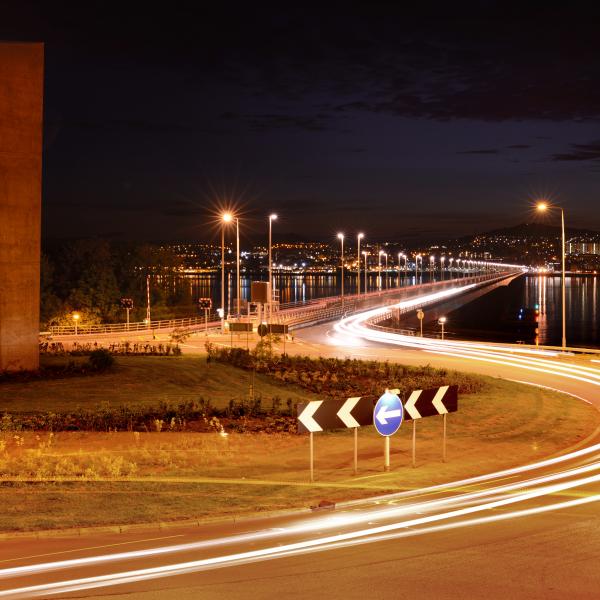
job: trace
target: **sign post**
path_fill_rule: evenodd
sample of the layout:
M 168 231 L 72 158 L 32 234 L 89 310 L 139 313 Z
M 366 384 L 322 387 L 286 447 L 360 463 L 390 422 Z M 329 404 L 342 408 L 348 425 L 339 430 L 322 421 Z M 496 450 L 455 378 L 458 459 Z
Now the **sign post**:
M 314 451 L 313 432 L 311 431 L 309 435 L 310 457 L 310 483 L 314 483 Z
M 208 336 L 208 313 L 212 306 L 212 298 L 199 298 L 199 308 L 204 310 L 205 322 L 205 336 Z
M 133 307 L 134 306 L 133 299 L 129 298 L 121 298 L 120 301 L 121 307 L 125 309 L 126 311 L 126 330 L 129 331 L 130 325 L 130 311 Z
M 413 468 L 416 466 L 416 420 L 425 417 L 437 415 L 443 415 L 443 439 L 442 454 L 443 462 L 446 462 L 446 454 L 447 424 L 446 417 L 448 413 L 457 411 L 458 407 L 458 389 L 456 385 L 450 386 L 446 385 L 441 387 L 423 390 L 413 390 L 404 404 L 405 418 L 413 420 L 412 457 Z
M 416 466 L 416 420 L 413 420 L 412 437 L 412 465 L 414 469 Z
M 447 413 L 444 413 L 443 416 L 443 461 L 445 464 L 446 460 L 446 442 L 447 436 L 446 438 L 447 432 L 446 421 Z
M 417 318 L 419 319 L 420 327 L 420 337 L 423 337 L 423 326 L 424 312 L 420 309 L 418 309 L 417 312 Z
M 358 428 L 362 426 L 371 425 L 373 421 L 373 399 L 366 397 L 354 397 L 344 400 L 312 401 L 297 405 L 298 433 L 309 432 L 310 456 L 310 476 L 312 482 L 314 475 L 314 462 L 313 433 L 318 431 L 347 428 L 354 428 L 353 437 L 354 442 L 353 465 L 355 475 L 358 469 Z
M 373 422 L 380 435 L 385 436 L 384 465 L 384 471 L 390 471 L 390 444 L 389 437 L 398 431 L 402 423 L 403 417 L 403 405 L 398 395 L 387 390 L 378 400 L 373 411 Z

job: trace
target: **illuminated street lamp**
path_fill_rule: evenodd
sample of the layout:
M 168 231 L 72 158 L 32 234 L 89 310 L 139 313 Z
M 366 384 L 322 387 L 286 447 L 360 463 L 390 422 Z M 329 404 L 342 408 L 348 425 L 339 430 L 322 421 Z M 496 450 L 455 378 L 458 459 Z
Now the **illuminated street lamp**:
M 446 257 L 442 255 L 440 259 L 441 266 L 440 267 L 442 281 L 444 278 L 444 267 L 445 259 Z
M 435 259 L 434 255 L 430 255 L 430 281 L 433 281 L 434 275 L 435 263 Z
M 224 322 L 225 314 L 225 229 L 226 225 L 232 222 L 233 216 L 230 212 L 226 212 L 221 215 L 222 224 L 221 233 L 221 269 L 222 273 L 221 282 L 221 333 L 225 333 L 225 326 Z
M 268 219 L 269 227 L 269 242 L 268 255 L 269 265 L 268 269 L 269 279 L 269 284 L 268 288 L 270 296 L 269 297 L 269 319 L 272 320 L 272 301 L 274 293 L 274 289 L 272 273 L 272 222 L 277 219 L 277 214 L 271 214 Z
M 73 312 L 72 317 L 74 322 L 75 334 L 76 336 L 78 333 L 78 322 L 80 319 L 80 314 L 77 312 Z
M 421 260 L 421 271 L 422 269 L 422 258 L 421 254 L 417 254 L 415 258 L 415 284 L 418 277 L 418 264 L 420 258 Z
M 236 313 L 239 318 L 241 311 L 240 283 L 240 249 L 239 226 L 239 218 L 236 217 L 235 222 L 236 220 L 236 288 L 237 308 Z
M 368 253 L 367 251 L 363 251 L 362 253 L 364 257 L 365 271 L 365 294 L 367 293 L 368 281 Z
M 380 250 L 378 254 L 378 288 L 380 291 L 382 286 L 381 267 L 381 257 L 386 253 L 382 250 Z
M 454 258 L 450 257 L 449 260 L 449 270 L 451 273 L 452 269 L 452 264 L 454 260 Z M 452 278 L 452 276 L 450 273 L 450 278 Z
M 438 319 L 438 322 L 441 326 L 441 339 L 444 340 L 444 327 L 447 320 L 448 319 L 444 316 L 443 316 Z
M 361 288 L 361 284 L 360 277 L 361 271 L 360 264 L 361 266 L 360 253 L 360 245 L 361 241 L 364 237 L 364 233 L 358 233 L 357 236 L 357 272 L 358 276 L 357 283 L 358 293 L 360 296 Z
M 567 347 L 566 338 L 566 298 L 565 275 L 565 233 L 564 214 L 564 210 L 562 207 L 554 205 L 550 206 L 547 202 L 542 201 L 537 204 L 537 210 L 543 212 L 547 210 L 555 209 L 561 211 L 561 224 L 562 242 L 561 247 L 562 281 L 562 341 L 562 347 L 564 351 Z
M 344 301 L 344 234 L 340 232 L 337 236 L 341 243 L 341 290 L 342 308 Z

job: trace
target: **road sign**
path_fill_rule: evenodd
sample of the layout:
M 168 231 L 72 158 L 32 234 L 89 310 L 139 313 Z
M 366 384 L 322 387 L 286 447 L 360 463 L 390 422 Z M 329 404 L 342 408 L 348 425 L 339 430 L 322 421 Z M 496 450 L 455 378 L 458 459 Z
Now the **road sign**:
M 210 298 L 200 298 L 198 301 L 200 310 L 201 309 L 210 310 L 212 307 L 212 299 Z
M 371 425 L 373 421 L 373 400 L 367 397 L 354 397 L 344 400 L 313 401 L 306 403 L 300 403 L 297 408 L 298 428 L 298 433 L 314 432 L 327 430 L 349 428 Z
M 424 316 L 424 312 L 420 309 L 418 309 L 417 312 L 417 317 L 419 320 L 423 320 Z
M 133 309 L 134 304 L 133 299 L 129 298 L 121 298 L 120 300 L 120 304 L 122 308 L 129 309 Z
M 242 322 L 228 322 L 230 332 L 251 332 L 253 328 L 252 323 Z
M 408 420 L 454 412 L 458 410 L 458 387 L 456 385 L 420 390 L 413 390 L 404 404 L 404 419 Z
M 288 332 L 288 325 L 286 324 L 267 324 L 268 332 L 272 334 L 287 334 Z
M 373 411 L 373 423 L 379 433 L 383 436 L 389 436 L 394 434 L 399 428 L 403 419 L 403 408 L 402 403 L 399 397 L 388 390 L 380 397 Z
M 267 325 L 263 323 L 258 326 L 257 331 L 257 332 L 261 338 L 262 337 L 266 336 L 269 332 Z

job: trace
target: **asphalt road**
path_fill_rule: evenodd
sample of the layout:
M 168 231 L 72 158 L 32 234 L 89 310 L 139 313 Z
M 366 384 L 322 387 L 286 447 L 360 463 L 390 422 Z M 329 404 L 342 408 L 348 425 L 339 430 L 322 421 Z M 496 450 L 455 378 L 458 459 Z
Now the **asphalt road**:
M 7 540 L 2 543 L 0 562 L 0 597 L 64 597 L 253 599 L 272 598 L 600 598 L 600 450 L 591 439 L 585 447 L 530 468 L 516 469 L 424 490 L 400 493 L 374 500 L 352 502 L 333 511 L 313 514 L 303 511 L 260 520 L 154 532 L 142 530 L 123 534 L 95 534 L 85 537 L 36 540 Z M 508 378 L 562 390 L 600 407 L 600 368 L 588 359 L 557 355 L 543 355 L 495 346 L 400 340 L 401 345 L 380 339 L 361 339 L 360 323 L 341 326 L 328 325 L 302 330 L 288 352 L 396 360 L 409 364 L 430 364 Z M 190 339 L 187 349 L 192 352 L 197 342 Z

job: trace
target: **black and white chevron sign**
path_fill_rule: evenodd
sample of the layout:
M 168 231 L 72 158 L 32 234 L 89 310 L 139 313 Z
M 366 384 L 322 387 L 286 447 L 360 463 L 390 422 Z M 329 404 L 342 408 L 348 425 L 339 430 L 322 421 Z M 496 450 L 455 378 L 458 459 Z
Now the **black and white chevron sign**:
M 424 417 L 456 412 L 458 408 L 458 388 L 455 384 L 451 386 L 443 386 L 436 388 L 421 390 L 415 390 L 410 393 L 403 405 L 404 411 L 404 419 L 418 419 Z
M 373 424 L 373 399 L 365 397 L 354 397 L 342 400 L 311 401 L 307 403 L 299 403 L 297 408 L 298 428 L 298 433 L 308 433 L 334 429 L 351 428 Z

